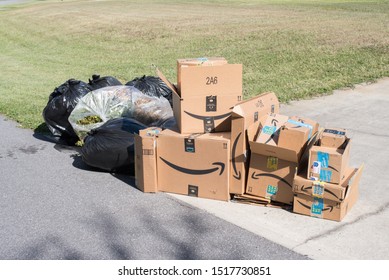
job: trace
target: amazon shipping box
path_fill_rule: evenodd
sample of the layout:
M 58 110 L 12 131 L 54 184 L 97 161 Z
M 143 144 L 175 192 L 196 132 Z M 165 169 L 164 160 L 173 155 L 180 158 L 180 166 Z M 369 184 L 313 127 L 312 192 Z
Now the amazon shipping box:
M 248 128 L 248 138 L 251 151 L 251 155 L 247 180 L 246 193 L 250 195 L 257 196 L 270 202 L 274 201 L 290 205 L 292 205 L 294 196 L 293 189 L 293 180 L 297 169 L 307 161 L 307 156 L 303 157 L 304 153 L 306 154 L 308 143 L 313 143 L 317 134 L 318 124 L 310 120 L 296 117 L 290 118 L 286 116 L 277 114 L 270 114 L 260 120 L 259 124 L 254 124 Z M 296 142 L 291 144 L 283 140 L 283 138 L 288 138 L 294 134 Z M 281 144 L 286 142 L 285 146 Z
M 348 168 L 350 153 L 351 139 L 346 137 L 345 140 L 341 146 L 337 148 L 322 146 L 320 144 L 320 138 L 317 142 L 309 151 L 309 163 L 308 167 L 307 178 L 312 179 L 328 182 L 336 184 L 340 184 L 344 179 L 346 175 Z
M 181 134 L 177 131 L 169 130 L 165 130 L 158 135 L 157 144 L 158 191 L 160 191 L 218 200 L 228 201 L 230 197 L 229 190 L 230 156 L 230 133 L 194 134 Z
M 244 194 L 246 185 L 246 177 L 250 155 L 250 151 L 248 143 L 247 128 L 255 123 L 258 123 L 260 119 L 268 113 L 279 113 L 279 102 L 276 95 L 272 92 L 268 92 L 259 95 L 248 100 L 243 101 L 234 106 L 232 113 L 231 138 L 231 161 L 230 184 L 230 193 L 235 194 Z
M 154 127 L 150 127 L 139 131 L 139 135 L 135 134 L 135 184 L 137 188 L 144 192 L 157 192 L 157 171 L 156 140 L 156 136 L 163 130 L 160 128 Z
M 311 180 L 304 177 L 306 173 L 302 173 L 295 176 L 293 184 L 293 190 L 295 194 L 293 206 L 293 212 L 314 217 L 337 221 L 341 221 L 354 205 L 358 198 L 358 187 L 363 169 L 363 165 L 358 168 L 348 168 L 346 174 L 345 178 L 340 184 L 336 184 L 320 181 Z
M 180 86 L 179 90 L 171 83 L 166 78 L 158 69 L 157 71 L 158 75 L 168 86 L 173 92 L 173 113 L 178 125 L 179 131 L 184 134 L 191 133 L 198 133 L 221 132 L 231 131 L 231 114 L 233 106 L 242 100 L 242 64 L 227 64 L 207 65 L 196 67 L 180 67 Z

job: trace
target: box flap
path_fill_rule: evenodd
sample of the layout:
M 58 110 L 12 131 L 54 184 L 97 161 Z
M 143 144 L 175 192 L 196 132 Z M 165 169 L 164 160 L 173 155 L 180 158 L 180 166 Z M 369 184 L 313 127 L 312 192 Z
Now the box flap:
M 348 185 L 347 189 L 346 198 L 349 194 L 351 189 L 354 189 L 358 187 L 362 173 L 362 172 L 364 168 L 364 164 L 361 164 L 361 165 L 356 171 L 354 170 L 355 173 L 350 177 L 349 175 L 348 178 L 350 179 L 346 179 Z
M 259 110 L 260 110 L 268 105 L 268 103 L 274 104 L 274 107 L 273 112 L 270 108 L 269 113 L 278 113 L 279 109 L 279 102 L 277 96 L 272 92 L 266 92 L 257 96 L 241 102 L 234 106 L 232 113 L 232 117 L 243 117 L 250 116 L 255 112 Z
M 275 146 L 265 144 L 252 141 L 249 141 L 251 152 L 267 156 L 271 156 L 279 158 L 288 161 L 297 163 L 299 160 L 299 153 L 296 153 L 296 151 L 283 148 Z
M 179 96 L 180 96 L 177 89 L 163 74 L 157 67 L 156 70 L 156 71 L 159 78 L 173 91 L 173 93 L 178 95 Z

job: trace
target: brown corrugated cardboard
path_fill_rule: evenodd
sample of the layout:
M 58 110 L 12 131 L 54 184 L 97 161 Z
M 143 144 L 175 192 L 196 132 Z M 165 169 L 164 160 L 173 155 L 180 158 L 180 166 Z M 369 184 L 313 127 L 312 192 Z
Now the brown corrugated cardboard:
M 139 135 L 135 135 L 135 184 L 137 188 L 144 192 L 157 192 L 157 172 L 156 141 L 156 137 L 162 130 L 161 128 L 151 127 L 139 131 Z
M 291 205 L 293 202 L 293 180 L 297 169 L 300 165 L 307 164 L 308 158 L 306 147 L 311 145 L 316 141 L 317 132 L 312 136 L 309 142 L 301 143 L 302 147 L 290 149 L 258 142 L 254 140 L 259 129 L 263 128 L 265 123 L 273 116 L 264 116 L 260 121 L 260 125 L 256 124 L 251 125 L 247 130 L 250 148 L 251 150 L 250 166 L 247 179 L 246 193 L 254 195 Z
M 231 160 L 230 193 L 237 194 L 243 194 L 246 186 L 246 175 L 248 168 L 248 164 L 249 150 L 247 134 L 247 128 L 254 123 L 258 123 L 259 119 L 268 113 L 279 113 L 279 102 L 275 94 L 271 92 L 267 93 L 264 93 L 256 97 L 243 101 L 235 106 L 232 111 L 231 140 Z
M 349 154 L 351 142 L 351 139 L 347 138 L 343 145 L 343 146 L 337 149 L 335 148 L 324 147 L 315 145 L 310 149 L 309 154 L 309 158 L 307 178 L 313 178 L 321 181 L 339 184 L 345 177 L 348 166 L 349 158 Z M 319 145 L 320 141 L 317 142 Z
M 322 134 L 320 138 L 320 146 L 327 147 L 336 148 L 340 148 L 346 140 L 346 131 L 345 129 L 335 128 L 331 128 L 329 129 L 325 129 Z
M 278 146 L 278 137 L 280 130 L 281 127 L 288 121 L 289 117 L 284 115 L 278 114 L 269 114 L 269 115 L 263 124 L 259 132 L 256 142 L 274 146 Z
M 297 193 L 294 198 L 293 208 L 293 212 L 314 217 L 332 220 L 337 221 L 341 221 L 354 205 L 357 201 L 359 192 L 358 187 L 363 168 L 363 166 L 357 169 L 352 169 L 348 172 L 349 176 L 346 177 L 351 178 L 343 185 L 347 185 L 346 190 L 344 198 L 342 202 L 334 201 L 330 199 L 314 197 L 315 196 L 308 195 L 301 193 Z
M 184 134 L 189 133 L 218 132 L 227 131 L 231 131 L 231 113 L 233 106 L 242 100 L 242 64 L 226 64 L 222 65 L 199 67 L 187 67 L 181 68 L 181 86 L 180 91 L 165 78 L 161 72 L 157 70 L 159 77 L 173 90 L 173 110 L 180 132 Z
M 226 59 L 223 57 L 206 57 L 202 58 L 177 59 L 177 87 L 180 92 L 181 84 L 181 68 L 194 66 L 201 67 L 219 65 L 223 65 L 228 63 Z
M 293 190 L 292 192 L 294 175 L 299 164 L 280 159 L 280 158 L 252 153 L 250 160 L 250 166 L 248 175 L 246 193 L 249 194 L 261 197 L 270 201 L 276 201 L 291 205 L 293 202 Z
M 278 138 L 278 146 L 281 147 L 293 150 L 300 152 L 304 149 L 308 140 L 310 140 L 313 135 L 318 131 L 319 125 L 318 123 L 310 119 L 293 116 L 281 127 Z
M 169 130 L 165 130 L 158 135 L 158 158 L 157 162 L 158 170 L 158 189 L 161 191 L 212 199 L 229 201 L 230 144 L 230 133 L 200 134 L 181 134 L 175 131 Z
M 280 208 L 292 211 L 292 206 L 286 204 L 273 201 L 269 202 L 269 200 L 260 198 L 260 197 L 247 194 L 244 194 L 240 195 L 234 195 L 233 200 L 235 202 L 259 206 L 276 208 Z
M 321 181 L 311 180 L 306 178 L 306 172 L 301 172 L 295 175 L 293 183 L 293 192 L 307 195 L 319 198 L 322 198 L 338 202 L 342 202 L 345 198 L 347 192 L 347 188 L 350 180 L 355 174 L 355 169 L 349 168 L 343 181 L 339 184 L 335 184 Z
M 290 118 L 280 114 L 269 114 L 265 121 L 260 124 L 258 135 L 256 139 L 256 142 L 263 145 L 261 149 L 265 148 L 272 153 L 276 153 L 278 150 L 278 157 L 289 161 L 298 162 L 308 142 L 311 138 L 318 130 L 319 124 L 312 120 L 295 116 Z M 271 154 L 267 154 L 259 151 L 258 153 L 271 156 Z M 294 159 L 288 158 L 290 156 L 294 157 Z

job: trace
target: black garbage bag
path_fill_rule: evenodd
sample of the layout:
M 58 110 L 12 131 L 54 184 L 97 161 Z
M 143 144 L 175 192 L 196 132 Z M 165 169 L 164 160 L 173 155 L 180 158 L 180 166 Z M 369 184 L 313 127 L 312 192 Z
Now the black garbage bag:
M 177 123 L 175 118 L 174 116 L 167 119 L 163 120 L 155 123 L 154 122 L 152 126 L 158 127 L 164 129 L 162 130 L 169 129 L 173 129 L 177 128 Z
M 134 135 L 139 134 L 139 130 L 146 128 L 146 126 L 131 118 L 115 118 L 108 121 L 99 127 L 90 131 L 84 140 L 84 144 L 81 150 L 81 155 L 83 160 L 87 165 L 111 172 L 118 173 L 134 173 L 135 149 L 134 145 L 135 141 Z
M 79 139 L 68 119 L 69 116 L 81 98 L 93 89 L 88 84 L 79 80 L 70 79 L 58 87 L 50 94 L 48 102 L 42 113 L 45 122 L 52 134 L 61 138 L 59 139 L 65 140 L 70 145 L 74 145 Z
M 138 78 L 133 79 L 133 80 L 126 83 L 127 86 L 133 86 L 139 90 L 143 93 L 147 95 L 159 97 L 165 97 L 169 102 L 172 107 L 172 92 L 170 88 L 158 77 L 151 76 L 147 76 L 143 76 Z
M 100 75 L 98 75 L 94 74 L 93 76 L 92 74 L 92 79 L 93 80 L 89 79 L 89 84 L 92 88 L 92 90 L 94 90 L 105 87 L 109 86 L 113 86 L 122 85 L 122 83 L 114 77 L 110 76 L 100 77 Z

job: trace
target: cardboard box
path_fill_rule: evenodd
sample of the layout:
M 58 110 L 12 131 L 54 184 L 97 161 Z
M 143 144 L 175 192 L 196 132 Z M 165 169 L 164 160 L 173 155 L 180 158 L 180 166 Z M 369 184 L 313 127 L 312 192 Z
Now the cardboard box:
M 289 118 L 287 122 L 281 127 L 278 138 L 278 146 L 281 147 L 298 151 L 304 149 L 307 143 L 316 132 L 318 132 L 319 127 L 318 123 L 310 119 L 294 116 Z
M 325 129 L 322 134 L 320 138 L 320 146 L 327 147 L 335 148 L 339 148 L 343 145 L 346 140 L 346 130 L 344 129 L 335 128 L 331 128 L 329 129 Z
M 247 133 L 247 128 L 253 124 L 258 123 L 259 119 L 266 115 L 268 113 L 279 113 L 279 102 L 275 94 L 271 92 L 267 92 L 248 100 L 243 101 L 236 105 L 234 107 L 232 111 L 231 140 L 231 160 L 230 193 L 235 194 L 244 194 L 246 186 L 249 156 L 249 149 Z
M 309 154 L 309 160 L 308 167 L 307 178 L 313 178 L 321 181 L 333 183 L 338 184 L 342 182 L 345 177 L 348 166 L 349 160 L 349 154 L 351 142 L 351 139 L 347 138 L 343 145 L 343 146 L 337 149 L 335 148 L 324 147 L 315 145 L 310 149 Z M 320 142 L 318 140 L 318 145 Z
M 158 146 L 157 151 L 158 157 L 157 161 L 158 171 L 158 190 L 173 193 L 212 199 L 228 201 L 230 197 L 229 192 L 230 154 L 230 133 L 200 134 L 181 134 L 176 131 L 170 130 L 165 130 L 158 135 Z
M 177 59 L 177 87 L 179 92 L 181 88 L 181 68 L 194 66 L 201 67 L 212 66 L 219 65 L 223 65 L 228 63 L 226 59 L 223 57 L 204 57 L 202 58 Z
M 354 205 L 357 201 L 359 192 L 358 187 L 363 168 L 363 164 L 360 168 L 349 169 L 347 178 L 341 187 L 345 189 L 340 203 L 338 196 L 334 201 L 330 193 L 325 190 L 321 192 L 322 196 L 312 196 L 311 193 L 307 193 L 300 189 L 296 194 L 294 198 L 293 208 L 293 212 L 309 216 L 326 219 L 337 221 L 341 221 Z M 334 186 L 326 185 L 330 188 Z
M 274 201 L 292 205 L 294 196 L 293 191 L 293 183 L 294 175 L 298 166 L 298 163 L 289 162 L 276 157 L 268 156 L 252 153 L 250 161 L 249 175 L 247 183 L 246 193 L 260 197 L 269 201 Z
M 231 113 L 233 106 L 242 100 L 242 64 L 226 64 L 224 65 L 202 67 L 187 67 L 181 68 L 181 86 L 180 91 L 164 77 L 162 73 L 157 70 L 159 77 L 173 90 L 173 112 L 177 122 L 180 132 L 184 134 L 191 133 L 218 132 L 231 131 Z
M 260 129 L 256 142 L 274 146 L 278 146 L 278 138 L 280 130 L 281 127 L 288 121 L 289 117 L 284 115 L 278 114 L 269 114 Z
M 307 143 L 301 149 L 290 149 L 278 146 L 265 144 L 254 141 L 258 128 L 258 124 L 252 124 L 247 130 L 251 152 L 250 165 L 247 181 L 246 193 L 259 196 L 274 201 L 284 203 L 289 205 L 293 205 L 293 182 L 296 171 L 306 164 L 307 166 L 308 158 L 307 150 L 316 142 L 317 133 L 315 133 Z M 261 124 L 265 124 L 271 116 L 262 118 L 259 128 L 265 127 Z
M 151 127 L 139 131 L 139 135 L 135 135 L 135 184 L 137 188 L 144 192 L 157 192 L 157 162 L 156 137 L 163 129 L 155 127 Z

